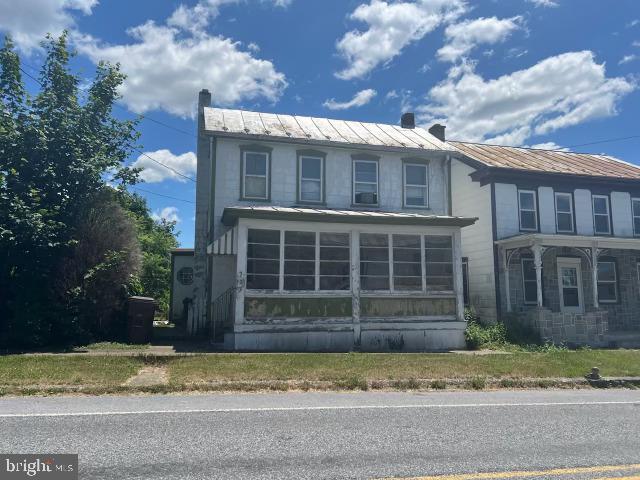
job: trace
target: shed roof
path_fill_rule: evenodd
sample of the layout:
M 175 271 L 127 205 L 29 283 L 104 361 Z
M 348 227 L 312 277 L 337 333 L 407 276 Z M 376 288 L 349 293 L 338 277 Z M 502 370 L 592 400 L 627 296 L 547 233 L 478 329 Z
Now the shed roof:
M 473 143 L 451 141 L 447 142 L 468 157 L 488 167 L 544 173 L 580 175 L 593 177 L 614 178 L 621 178 L 633 180 L 640 180 L 640 167 L 608 155 L 567 152 L 563 151 L 492 145 Z
M 413 151 L 454 151 L 455 149 L 440 140 L 423 128 L 403 128 L 397 125 L 339 120 L 315 117 L 299 116 L 205 107 L 204 112 L 205 131 L 225 136 L 267 140 L 284 140 L 310 144 L 342 144 L 367 148 L 412 150 Z
M 238 218 L 270 219 L 277 220 L 327 222 L 367 224 L 421 225 L 428 226 L 457 226 L 462 227 L 474 224 L 478 218 L 431 215 L 420 213 L 377 211 L 345 210 L 322 209 L 293 207 L 269 206 L 235 206 L 225 208 L 222 217 L 222 222 L 226 225 L 230 226 L 235 224 Z

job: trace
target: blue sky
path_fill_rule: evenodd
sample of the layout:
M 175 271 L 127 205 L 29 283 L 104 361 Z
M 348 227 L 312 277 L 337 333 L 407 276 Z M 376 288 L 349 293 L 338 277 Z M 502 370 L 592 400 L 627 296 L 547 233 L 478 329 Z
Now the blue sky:
M 37 44 L 46 32 L 58 33 L 66 28 L 78 53 L 73 66 L 90 80 L 96 62 L 102 59 L 120 63 L 128 78 L 122 90 L 123 99 L 116 115 L 129 118 L 139 114 L 174 127 L 168 128 L 144 118 L 140 125 L 142 151 L 189 177 L 195 177 L 195 124 L 193 115 L 198 89 L 209 88 L 215 105 L 256 110 L 380 122 L 397 123 L 403 111 L 416 111 L 419 122 L 427 126 L 436 121 L 447 124 L 447 138 L 549 148 L 565 148 L 606 139 L 640 135 L 640 1 L 622 0 L 604 3 L 599 0 L 394 0 L 173 0 L 0 0 L 0 32 L 10 32 L 21 50 L 27 71 L 40 66 L 42 58 Z M 194 184 L 136 154 L 129 160 L 145 167 L 146 182 L 139 186 L 155 214 L 177 220 L 182 246 L 193 246 Z M 581 146 L 574 150 L 609 154 L 640 164 L 640 138 L 626 140 Z

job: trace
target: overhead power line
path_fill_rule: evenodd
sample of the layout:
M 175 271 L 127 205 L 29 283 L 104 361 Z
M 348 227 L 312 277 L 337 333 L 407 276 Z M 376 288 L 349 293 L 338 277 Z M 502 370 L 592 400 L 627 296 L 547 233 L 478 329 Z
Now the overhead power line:
M 195 204 L 195 202 L 190 200 L 182 199 L 180 198 L 158 193 L 137 187 L 138 186 L 131 186 L 130 188 L 134 190 L 139 191 L 158 196 L 174 200 L 192 204 Z
M 631 139 L 640 138 L 640 135 L 632 135 L 632 136 L 612 138 L 600 140 L 581 144 L 571 145 L 566 148 L 573 148 L 592 145 L 604 143 L 607 143 L 627 140 Z

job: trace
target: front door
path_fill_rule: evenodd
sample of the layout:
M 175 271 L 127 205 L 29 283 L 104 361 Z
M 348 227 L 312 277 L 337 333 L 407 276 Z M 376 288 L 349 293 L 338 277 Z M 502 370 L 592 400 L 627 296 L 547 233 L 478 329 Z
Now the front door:
M 560 310 L 563 312 L 583 312 L 583 299 L 581 269 L 581 262 L 579 258 L 567 258 L 557 257 L 557 264 L 558 279 L 560 302 Z

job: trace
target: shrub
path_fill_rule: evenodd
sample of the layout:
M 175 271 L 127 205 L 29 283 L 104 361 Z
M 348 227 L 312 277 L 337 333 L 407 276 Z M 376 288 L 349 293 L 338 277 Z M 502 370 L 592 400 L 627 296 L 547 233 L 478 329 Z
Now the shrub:
M 485 347 L 500 346 L 507 343 L 507 334 L 505 325 L 501 323 L 497 323 L 493 325 L 483 325 L 473 310 L 467 309 L 465 312 L 465 318 L 467 321 L 467 327 L 465 331 L 465 338 L 467 346 L 470 350 L 474 350 Z

